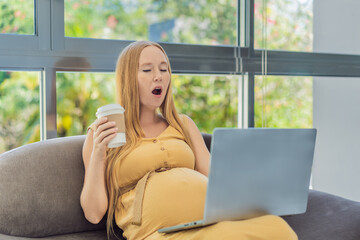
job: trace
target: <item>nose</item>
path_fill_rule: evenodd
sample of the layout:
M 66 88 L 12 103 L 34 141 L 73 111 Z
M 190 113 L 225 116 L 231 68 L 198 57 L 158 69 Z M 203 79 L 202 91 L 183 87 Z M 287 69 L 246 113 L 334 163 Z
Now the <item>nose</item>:
M 161 70 L 156 70 L 155 69 L 154 74 L 153 80 L 156 81 L 162 81 L 162 75 L 160 71 Z

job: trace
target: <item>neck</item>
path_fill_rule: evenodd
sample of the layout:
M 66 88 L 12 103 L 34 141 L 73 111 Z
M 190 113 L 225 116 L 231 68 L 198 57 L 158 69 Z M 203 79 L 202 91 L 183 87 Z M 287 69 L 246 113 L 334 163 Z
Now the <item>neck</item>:
M 158 115 L 156 110 L 148 109 L 142 109 L 140 112 L 140 124 L 143 128 L 144 127 L 158 123 L 160 120 L 161 122 L 160 116 Z

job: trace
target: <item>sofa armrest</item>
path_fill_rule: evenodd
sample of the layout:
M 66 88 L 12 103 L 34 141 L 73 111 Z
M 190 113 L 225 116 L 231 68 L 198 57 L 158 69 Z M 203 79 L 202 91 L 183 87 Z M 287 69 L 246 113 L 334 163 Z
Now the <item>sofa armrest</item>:
M 360 239 L 360 202 L 353 201 L 330 194 L 314 190 L 310 190 L 309 195 L 307 211 L 303 214 L 288 216 L 283 217 L 298 235 L 299 239 L 310 240 L 315 239 L 338 240 L 356 240 Z
M 58 138 L 34 143 L 23 146 L 7 152 L 0 155 L 0 233 L 14 236 L 33 237 L 40 237 L 94 230 L 106 229 L 104 221 L 97 225 L 93 225 L 86 220 L 80 205 L 80 194 L 82 187 L 84 175 L 84 168 L 82 160 L 82 146 L 86 136 L 74 136 L 72 137 Z

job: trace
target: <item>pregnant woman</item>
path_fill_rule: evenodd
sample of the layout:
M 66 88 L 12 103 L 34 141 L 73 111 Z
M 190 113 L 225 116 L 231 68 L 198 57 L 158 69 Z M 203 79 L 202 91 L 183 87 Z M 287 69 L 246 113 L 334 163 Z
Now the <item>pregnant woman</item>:
M 108 121 L 106 117 L 96 120 L 89 128 L 83 148 L 83 158 L 85 169 L 85 178 L 80 200 L 85 216 L 91 223 L 98 223 L 107 212 L 107 229 L 109 235 L 113 227 L 113 222 L 123 230 L 123 236 L 129 240 L 138 239 L 236 239 L 255 239 L 284 240 L 297 239 L 296 234 L 282 218 L 270 215 L 239 221 L 225 221 L 205 227 L 165 234 L 156 232 L 158 229 L 183 223 L 202 219 L 204 207 L 210 156 L 199 130 L 194 122 L 187 116 L 178 114 L 173 101 L 170 62 L 165 52 L 159 44 L 147 41 L 139 41 L 131 44 L 123 50 L 119 57 L 116 67 L 116 94 L 118 103 L 125 108 L 126 136 L 126 144 L 117 148 L 106 148 L 109 141 L 115 137 L 117 130 L 114 122 Z

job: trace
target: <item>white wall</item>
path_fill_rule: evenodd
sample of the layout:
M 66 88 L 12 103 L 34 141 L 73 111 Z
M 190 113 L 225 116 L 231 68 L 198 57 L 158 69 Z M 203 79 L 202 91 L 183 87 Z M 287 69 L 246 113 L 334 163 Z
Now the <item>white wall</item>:
M 360 78 L 349 78 L 339 77 L 335 78 L 327 77 L 314 77 L 314 89 L 313 124 L 318 130 L 317 143 L 316 147 L 313 170 L 312 183 L 313 188 L 319 190 L 331 193 L 351 199 L 360 201 L 360 82 Z M 360 13 L 359 15 L 360 4 L 360 0 L 314 0 L 314 52 L 325 52 L 351 54 L 360 54 Z

